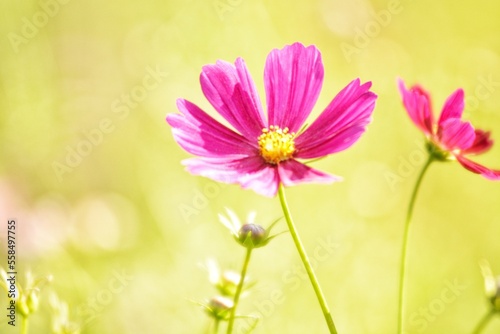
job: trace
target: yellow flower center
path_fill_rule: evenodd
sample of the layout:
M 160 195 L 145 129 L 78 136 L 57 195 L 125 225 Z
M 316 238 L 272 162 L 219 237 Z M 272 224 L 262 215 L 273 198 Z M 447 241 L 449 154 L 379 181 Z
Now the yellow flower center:
M 261 135 L 258 138 L 261 156 L 270 164 L 277 164 L 282 161 L 288 160 L 292 157 L 296 150 L 294 141 L 295 133 L 290 133 L 288 128 L 281 129 L 279 126 L 271 126 L 268 128 L 264 128 Z

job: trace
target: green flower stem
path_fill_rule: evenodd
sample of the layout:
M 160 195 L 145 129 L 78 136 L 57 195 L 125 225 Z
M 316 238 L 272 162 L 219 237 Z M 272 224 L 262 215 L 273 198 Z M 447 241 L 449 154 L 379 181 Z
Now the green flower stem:
M 22 316 L 21 319 L 21 334 L 27 334 L 28 332 L 28 316 Z
M 229 321 L 227 329 L 227 334 L 231 334 L 233 329 L 234 322 L 236 310 L 239 300 L 242 291 L 247 270 L 253 248 L 249 247 L 248 246 L 243 266 L 239 283 L 234 297 L 234 301 L 232 309 L 231 309 Z
M 414 206 L 416 200 L 417 194 L 424 176 L 427 170 L 430 165 L 434 160 L 434 156 L 430 154 L 428 159 L 421 171 L 419 176 L 416 182 L 410 201 L 407 213 L 404 229 L 403 241 L 402 246 L 400 271 L 399 280 L 399 288 L 398 311 L 398 329 L 397 333 L 402 334 L 403 328 L 403 313 L 404 291 L 405 283 L 407 248 L 409 229 L 411 220 Z
M 480 334 L 484 329 L 493 316 L 497 313 L 496 312 L 494 309 L 491 309 L 488 313 L 484 315 L 476 326 L 473 332 L 473 334 Z
M 219 319 L 215 319 L 214 328 L 213 334 L 214 332 L 214 334 L 218 334 L 219 330 L 220 319 L 219 321 Z
M 279 186 L 279 193 L 280 201 L 285 217 L 289 230 L 291 234 L 296 247 L 309 277 L 311 283 L 313 287 L 322 310 L 328 327 L 331 334 L 336 334 L 338 333 L 336 329 L 330 312 L 324 296 L 322 292 L 319 284 L 312 267 L 309 259 L 306 253 L 295 227 L 289 210 L 284 191 L 284 187 L 281 183 Z

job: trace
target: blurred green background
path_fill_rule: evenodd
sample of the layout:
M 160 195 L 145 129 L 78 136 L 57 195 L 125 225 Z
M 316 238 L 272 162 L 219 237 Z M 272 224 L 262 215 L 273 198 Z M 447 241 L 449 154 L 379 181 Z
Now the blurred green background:
M 49 333 L 48 296 L 53 292 L 70 305 L 71 319 L 82 325 L 82 333 L 204 333 L 211 322 L 193 301 L 203 301 L 217 294 L 200 265 L 213 256 L 223 268 L 239 270 L 244 254 L 219 222 L 216 215 L 229 206 L 242 218 L 254 210 L 263 226 L 281 216 L 278 199 L 264 198 L 233 185 L 223 185 L 186 173 L 179 162 L 189 156 L 174 141 L 164 116 L 176 111 L 175 100 L 182 96 L 215 115 L 199 88 L 200 67 L 220 59 L 232 61 L 239 56 L 244 57 L 264 102 L 263 67 L 269 51 L 297 41 L 315 45 L 322 51 L 326 79 L 312 118 L 317 116 L 341 88 L 356 77 L 371 82 L 379 98 L 369 130 L 353 148 L 315 163 L 316 168 L 345 177 L 343 182 L 331 186 L 307 185 L 289 189 L 287 195 L 303 242 L 317 264 L 317 272 L 340 333 L 394 333 L 396 329 L 397 279 L 403 223 L 409 196 L 424 158 L 422 135 L 410 121 L 403 108 L 395 83 L 398 76 L 410 84 L 418 82 L 431 91 L 436 114 L 449 94 L 462 86 L 467 96 L 466 118 L 479 128 L 491 130 L 498 144 L 487 154 L 474 160 L 500 169 L 500 4 L 493 1 L 370 1 L 366 0 L 260 1 L 241 0 L 127 1 L 63 0 L 11 1 L 0 2 L 0 156 L 1 265 L 6 267 L 6 219 L 17 219 L 18 268 L 21 284 L 28 269 L 38 276 L 53 275 L 53 281 L 40 292 L 40 310 L 30 318 L 30 333 Z M 500 185 L 468 172 L 457 163 L 437 163 L 430 167 L 417 201 L 410 239 L 408 293 L 405 319 L 408 333 L 469 333 L 487 309 L 478 261 L 487 258 L 495 272 L 500 274 Z M 257 284 L 241 304 L 240 313 L 258 312 L 264 316 L 254 333 L 327 333 L 326 327 L 309 282 L 295 269 L 301 265 L 288 233 L 255 252 L 248 273 Z M 19 333 L 19 327 L 12 330 L 1 313 L 0 333 Z M 483 333 L 499 333 L 500 325 L 497 317 Z M 269 302 L 275 294 L 283 294 L 278 302 Z M 1 293 L 0 306 L 8 303 L 5 294 Z M 275 230 L 285 230 L 284 221 Z M 239 322 L 236 333 L 243 333 Z

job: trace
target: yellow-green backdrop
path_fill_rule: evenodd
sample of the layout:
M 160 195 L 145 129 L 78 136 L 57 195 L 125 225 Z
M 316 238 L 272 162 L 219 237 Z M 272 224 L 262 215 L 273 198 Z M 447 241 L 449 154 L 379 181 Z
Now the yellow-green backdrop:
M 263 71 L 265 59 L 270 50 L 298 41 L 316 45 L 322 53 L 326 73 L 322 92 L 311 118 L 316 117 L 342 87 L 355 78 L 373 82 L 373 89 L 379 96 L 371 126 L 355 147 L 315 163 L 315 167 L 343 177 L 345 181 L 331 185 L 306 185 L 289 189 L 287 194 L 302 240 L 316 264 L 318 276 L 341 334 L 383 334 L 396 332 L 397 281 L 403 223 L 410 194 L 424 160 L 423 136 L 408 119 L 395 84 L 399 76 L 409 84 L 420 83 L 432 93 L 435 114 L 439 112 L 446 97 L 458 87 L 463 87 L 467 96 L 465 117 L 478 127 L 492 131 L 493 140 L 500 140 L 500 4 L 493 1 L 339 0 L 288 1 L 236 0 L 130 1 L 61 0 L 5 1 L 0 3 L 0 213 L 1 265 L 5 268 L 7 219 L 16 219 L 18 280 L 22 285 L 26 272 L 54 278 L 40 293 L 40 309 L 30 317 L 30 333 L 48 333 L 50 326 L 49 295 L 54 292 L 69 305 L 71 320 L 81 324 L 83 333 L 204 333 L 211 323 L 197 303 L 216 295 L 201 264 L 214 257 L 223 268 L 239 270 L 244 253 L 218 221 L 217 214 L 230 207 L 242 218 L 254 210 L 263 226 L 282 216 L 277 198 L 265 198 L 234 185 L 224 185 L 186 173 L 179 162 L 189 156 L 174 141 L 164 116 L 176 111 L 175 100 L 182 96 L 215 115 L 199 88 L 200 67 L 218 60 L 245 59 L 263 101 Z M 478 262 L 487 258 L 495 272 L 500 273 L 500 184 L 473 174 L 455 162 L 435 164 L 430 168 L 417 199 L 409 246 L 408 296 L 405 319 L 408 333 L 469 333 L 487 309 Z M 263 317 L 254 333 L 326 333 L 326 327 L 308 280 L 303 278 L 299 258 L 288 233 L 255 252 L 248 272 L 257 283 L 238 309 L 243 314 L 259 312 Z M 500 169 L 500 143 L 487 154 L 475 160 Z M 12 328 L 1 311 L 0 332 L 19 333 L 19 327 Z M 500 319 L 495 319 L 484 333 L 497 333 L 500 329 Z M 0 305 L 7 305 L 6 293 L 1 292 Z M 282 221 L 275 231 L 287 228 Z

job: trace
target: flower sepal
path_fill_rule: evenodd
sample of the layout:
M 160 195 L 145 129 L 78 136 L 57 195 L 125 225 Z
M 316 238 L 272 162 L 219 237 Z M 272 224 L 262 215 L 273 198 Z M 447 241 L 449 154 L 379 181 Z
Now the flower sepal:
M 431 155 L 434 160 L 443 162 L 450 161 L 454 160 L 454 159 L 453 155 L 449 153 L 449 152 L 442 149 L 437 145 L 431 141 L 427 141 L 426 146 L 427 152 Z

